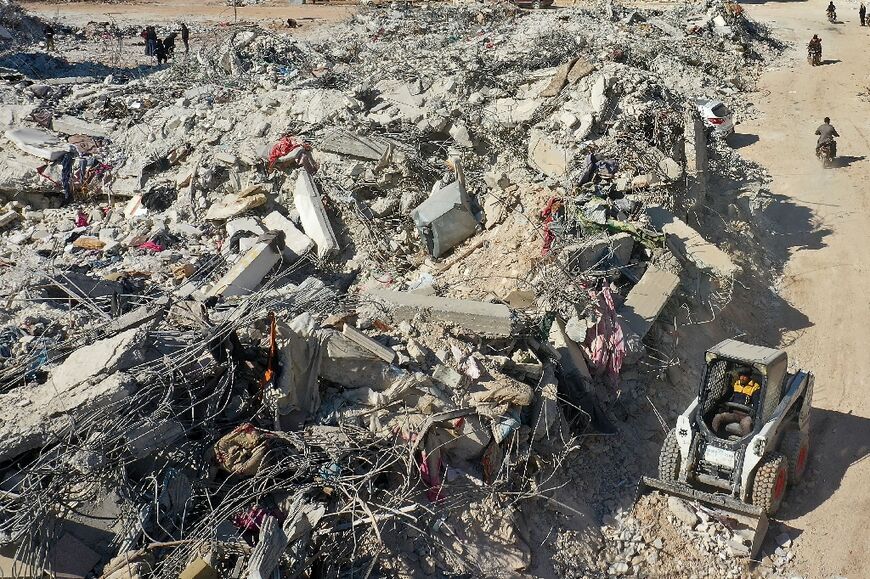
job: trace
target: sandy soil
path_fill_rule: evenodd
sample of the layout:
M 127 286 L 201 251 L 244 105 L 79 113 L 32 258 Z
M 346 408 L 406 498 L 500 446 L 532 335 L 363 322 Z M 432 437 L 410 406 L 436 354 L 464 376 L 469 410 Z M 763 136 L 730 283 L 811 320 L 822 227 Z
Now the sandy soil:
M 24 8 L 45 18 L 57 20 L 69 25 L 82 26 L 91 21 L 113 21 L 120 25 L 131 25 L 142 26 L 146 24 L 163 25 L 181 21 L 215 24 L 234 21 L 234 9 L 223 0 L 201 0 L 191 1 L 169 0 L 136 0 L 132 2 L 113 3 L 99 2 L 80 2 L 62 3 L 25 1 L 19 2 Z M 354 2 L 332 2 L 321 4 L 291 5 L 281 0 L 267 0 L 258 5 L 237 7 L 238 22 L 258 23 L 263 26 L 272 26 L 285 22 L 287 18 L 294 18 L 305 28 L 307 24 L 320 24 L 326 22 L 341 20 L 354 13 L 357 9 Z
M 839 574 L 851 578 L 870 577 L 870 526 L 866 520 L 870 509 L 870 388 L 870 355 L 866 352 L 870 336 L 870 297 L 866 288 L 870 268 L 870 224 L 868 220 L 868 184 L 870 180 L 870 131 L 864 122 L 870 112 L 870 100 L 864 96 L 867 76 L 866 48 L 870 29 L 859 27 L 857 5 L 839 6 L 841 23 L 829 24 L 824 19 L 825 1 L 767 3 L 746 7 L 751 17 L 768 23 L 792 48 L 781 68 L 764 74 L 757 94 L 751 96 L 763 115 L 738 126 L 743 155 L 765 166 L 773 174 L 772 193 L 782 197 L 773 214 L 785 234 L 773 237 L 774 250 L 789 252 L 790 257 L 780 290 L 794 308 L 791 318 L 772 322 L 789 330 L 783 340 L 794 365 L 812 369 L 816 376 L 811 438 L 811 469 L 806 488 L 794 491 L 779 519 L 794 529 L 796 562 L 792 573 L 820 579 Z M 825 170 L 814 157 L 815 129 L 827 115 L 839 132 L 839 167 Z M 814 32 L 823 39 L 825 65 L 814 68 L 807 65 L 805 47 Z

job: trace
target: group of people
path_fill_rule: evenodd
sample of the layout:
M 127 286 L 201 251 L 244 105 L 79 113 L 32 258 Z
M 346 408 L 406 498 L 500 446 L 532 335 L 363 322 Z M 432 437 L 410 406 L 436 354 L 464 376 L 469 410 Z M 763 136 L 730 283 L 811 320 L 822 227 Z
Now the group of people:
M 145 55 L 156 58 L 158 65 L 168 62 L 169 57 L 174 57 L 175 43 L 179 33 L 174 31 L 163 39 L 158 38 L 156 30 L 154 26 L 148 26 L 140 33 L 145 42 Z M 180 35 L 184 48 L 186 54 L 189 50 L 189 29 L 183 21 L 180 26 Z

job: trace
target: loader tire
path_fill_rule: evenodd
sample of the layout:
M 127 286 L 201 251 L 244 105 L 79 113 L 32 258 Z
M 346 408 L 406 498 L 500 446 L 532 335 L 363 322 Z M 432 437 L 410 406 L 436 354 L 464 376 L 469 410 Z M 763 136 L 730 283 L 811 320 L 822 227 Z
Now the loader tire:
M 787 486 L 789 469 L 786 457 L 779 453 L 771 453 L 763 458 L 756 472 L 752 485 L 751 501 L 753 505 L 760 507 L 769 515 L 775 514 L 781 504 Z
M 803 478 L 806 469 L 809 445 L 809 438 L 808 433 L 800 430 L 792 430 L 785 433 L 780 445 L 780 450 L 787 459 L 788 463 L 788 481 L 789 485 L 793 486 L 799 483 Z
M 675 429 L 671 429 L 666 436 L 659 458 L 659 478 L 664 481 L 678 481 L 680 465 L 680 451 Z

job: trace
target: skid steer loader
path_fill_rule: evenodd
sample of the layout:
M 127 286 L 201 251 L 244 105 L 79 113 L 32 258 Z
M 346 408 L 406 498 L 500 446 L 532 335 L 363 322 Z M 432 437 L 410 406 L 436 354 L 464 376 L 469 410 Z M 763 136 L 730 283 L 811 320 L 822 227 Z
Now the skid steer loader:
M 810 372 L 800 370 L 789 374 L 786 352 L 729 339 L 718 344 L 706 352 L 706 366 L 697 397 L 677 420 L 676 427 L 667 434 L 659 459 L 659 479 L 643 477 L 639 486 L 639 495 L 654 489 L 700 503 L 722 515 L 727 524 L 746 527 L 750 532 L 749 558 L 755 558 L 767 529 L 768 515 L 773 515 L 779 508 L 787 487 L 800 482 L 807 464 L 809 419 L 814 378 Z M 748 372 L 761 387 L 752 397 L 752 407 L 732 402 L 733 385 L 739 374 Z M 716 432 L 712 431 L 715 414 L 737 412 L 751 417 L 751 431 L 743 436 L 739 423 L 728 424 Z

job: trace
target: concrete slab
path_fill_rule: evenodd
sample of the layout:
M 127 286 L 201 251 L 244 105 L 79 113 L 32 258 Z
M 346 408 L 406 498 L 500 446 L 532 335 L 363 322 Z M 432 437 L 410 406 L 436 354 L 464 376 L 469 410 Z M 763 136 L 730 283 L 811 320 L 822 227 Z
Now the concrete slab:
M 29 388 L 20 388 L 0 396 L 0 462 L 11 460 L 24 453 L 41 447 L 60 436 L 80 417 L 130 396 L 135 390 L 135 383 L 131 377 L 122 372 L 118 372 L 92 385 L 83 381 L 61 376 L 56 381 L 52 372 L 52 379 L 43 384 Z M 96 373 L 100 368 L 98 360 L 88 361 L 88 367 Z M 90 351 L 87 347 L 78 352 Z
M 92 123 L 78 118 L 66 115 L 60 117 L 52 119 L 52 129 L 57 132 L 69 135 L 81 134 L 93 137 L 109 137 L 110 131 L 101 125 L 96 123 Z
M 391 146 L 387 140 L 361 136 L 342 129 L 336 129 L 328 133 L 322 140 L 318 148 L 324 151 L 361 159 L 378 161 L 385 155 Z
M 274 239 L 263 239 L 258 241 L 209 289 L 206 295 L 209 297 L 219 295 L 226 297 L 248 295 L 257 289 L 266 275 L 281 259 L 280 253 L 273 245 Z
M 267 230 L 274 231 L 281 231 L 284 235 L 284 242 L 287 249 L 297 256 L 301 256 L 307 254 L 315 245 L 313 240 L 301 231 L 287 218 L 277 211 L 274 211 L 261 220 Z
M 645 336 L 678 286 L 680 281 L 678 276 L 670 272 L 649 266 L 639 283 L 635 285 L 629 293 L 623 305 L 617 312 L 625 331 L 633 332 L 640 340 Z
M 47 555 L 46 567 L 56 579 L 84 579 L 101 559 L 99 555 L 77 538 L 69 533 L 65 533 L 50 549 Z
M 484 115 L 495 120 L 495 121 L 504 126 L 510 127 L 530 121 L 544 101 L 540 99 L 526 99 L 504 98 L 495 100 L 492 104 L 484 108 Z
M 300 215 L 303 230 L 316 243 L 318 256 L 322 259 L 337 251 L 339 246 L 327 214 L 323 205 L 321 197 L 310 175 L 306 171 L 301 170 L 297 179 L 294 192 L 294 200 L 295 206 Z
M 475 333 L 496 336 L 510 336 L 513 330 L 513 316 L 510 309 L 504 305 L 468 300 L 464 300 L 433 296 L 426 296 L 404 292 L 375 289 L 366 291 L 365 295 L 388 306 L 395 320 L 412 320 L 416 316 L 421 314 L 433 320 L 454 324 Z
M 531 129 L 528 145 L 528 164 L 534 169 L 554 178 L 564 177 L 568 171 L 568 164 L 574 155 L 556 143 L 543 131 L 539 129 Z
M 652 226 L 666 234 L 667 244 L 671 250 L 681 258 L 692 262 L 701 270 L 719 277 L 731 277 L 739 273 L 740 269 L 730 258 L 726 253 L 707 241 L 696 231 L 663 207 L 657 206 L 650 206 L 646 210 Z
M 37 157 L 51 161 L 58 159 L 68 152 L 70 148 L 67 144 L 61 142 L 56 135 L 36 129 L 30 128 L 18 128 L 5 131 L 5 136 L 16 145 L 19 149 Z

